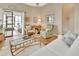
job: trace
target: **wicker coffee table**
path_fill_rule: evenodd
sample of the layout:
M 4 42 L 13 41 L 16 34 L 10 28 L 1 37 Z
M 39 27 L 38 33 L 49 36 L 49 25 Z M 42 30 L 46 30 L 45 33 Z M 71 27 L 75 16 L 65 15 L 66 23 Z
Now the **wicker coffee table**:
M 10 50 L 11 50 L 11 53 L 14 56 L 18 54 L 26 48 L 30 46 L 32 46 L 37 44 L 40 44 L 41 47 L 41 41 L 36 38 L 40 38 L 35 36 L 30 38 L 28 36 L 22 36 L 21 38 L 13 39 L 13 40 L 10 40 Z M 37 43 L 34 42 L 37 42 Z M 35 43 L 35 44 L 34 43 Z

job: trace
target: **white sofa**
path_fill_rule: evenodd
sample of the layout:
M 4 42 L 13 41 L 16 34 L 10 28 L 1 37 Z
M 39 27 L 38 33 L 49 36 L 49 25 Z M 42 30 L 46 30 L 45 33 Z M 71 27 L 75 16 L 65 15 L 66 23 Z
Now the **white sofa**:
M 31 54 L 31 56 L 73 56 L 71 55 L 75 56 L 78 55 L 79 57 L 79 35 L 76 40 L 75 38 L 75 40 L 71 46 L 70 47 L 62 40 L 63 36 L 61 35 L 59 35 L 57 39 L 46 46 L 42 48 L 41 48 L 37 51 Z
M 59 54 L 59 56 L 64 54 L 69 48 L 61 39 L 62 37 L 60 34 L 58 37 L 58 39 L 57 39 L 46 46 L 33 53 L 32 56 L 58 56 Z
M 69 56 L 79 56 L 79 35 L 78 38 L 77 38 L 69 49 L 64 55 Z

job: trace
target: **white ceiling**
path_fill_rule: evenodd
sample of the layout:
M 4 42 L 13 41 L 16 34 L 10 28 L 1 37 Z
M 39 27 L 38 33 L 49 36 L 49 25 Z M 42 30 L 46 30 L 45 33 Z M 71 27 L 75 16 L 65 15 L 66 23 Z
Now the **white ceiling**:
M 36 5 L 38 4 L 36 3 L 23 3 L 30 6 L 37 6 L 41 7 L 47 4 L 48 3 L 38 3 L 40 5 Z

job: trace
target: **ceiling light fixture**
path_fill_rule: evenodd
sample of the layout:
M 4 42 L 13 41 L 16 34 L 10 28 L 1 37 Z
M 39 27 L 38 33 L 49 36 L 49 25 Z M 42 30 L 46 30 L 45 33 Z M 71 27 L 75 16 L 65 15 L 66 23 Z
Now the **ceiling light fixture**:
M 41 7 L 47 4 L 48 3 L 23 3 L 31 6 L 37 6 Z

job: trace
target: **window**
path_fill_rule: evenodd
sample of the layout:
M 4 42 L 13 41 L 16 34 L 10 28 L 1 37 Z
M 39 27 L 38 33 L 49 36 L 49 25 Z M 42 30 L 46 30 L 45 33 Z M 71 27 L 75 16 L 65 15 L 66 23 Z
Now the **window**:
M 46 16 L 46 23 L 50 24 L 54 24 L 55 22 L 55 20 L 54 15 L 50 15 Z

